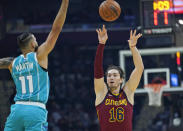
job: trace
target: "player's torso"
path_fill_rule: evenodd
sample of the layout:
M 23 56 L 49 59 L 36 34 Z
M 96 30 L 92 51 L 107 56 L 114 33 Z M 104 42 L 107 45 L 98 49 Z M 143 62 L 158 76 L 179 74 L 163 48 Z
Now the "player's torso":
M 17 93 L 14 100 L 17 101 L 32 101 L 37 102 L 46 103 L 48 98 L 49 92 L 49 85 L 50 85 L 49 81 L 48 72 L 41 67 L 40 66 L 37 61 L 36 55 L 37 54 L 33 52 L 26 54 L 26 58 L 25 59 L 23 55 L 18 56 L 13 62 L 12 67 L 12 73 L 11 73 L 16 86 L 16 89 Z
M 109 92 L 108 92 L 103 102 L 97 106 L 96 107 L 98 117 L 100 125 L 100 127 L 101 131 L 132 131 L 132 122 L 133 106 L 129 103 L 125 94 L 122 90 L 118 97 L 113 95 Z

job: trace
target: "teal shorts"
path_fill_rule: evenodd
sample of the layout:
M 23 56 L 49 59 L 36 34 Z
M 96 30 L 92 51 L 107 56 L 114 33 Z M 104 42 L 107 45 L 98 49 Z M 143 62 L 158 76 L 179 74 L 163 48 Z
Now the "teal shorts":
M 4 131 L 46 131 L 48 130 L 47 115 L 47 110 L 46 110 L 42 108 L 37 106 L 27 105 L 17 104 L 15 104 L 11 106 L 11 112 L 7 119 L 6 124 L 5 122 L 5 127 Z

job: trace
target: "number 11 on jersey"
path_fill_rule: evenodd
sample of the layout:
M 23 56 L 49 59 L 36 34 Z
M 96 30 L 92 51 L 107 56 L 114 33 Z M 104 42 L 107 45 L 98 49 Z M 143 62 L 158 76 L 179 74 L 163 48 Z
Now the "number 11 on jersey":
M 33 91 L 33 86 L 32 75 L 28 75 L 30 76 L 25 76 L 27 77 L 23 76 L 19 77 L 19 79 L 21 82 L 22 90 L 22 94 L 26 94 L 26 80 L 28 80 L 29 86 L 28 84 L 29 88 L 28 86 L 29 90 L 29 92 L 32 93 Z

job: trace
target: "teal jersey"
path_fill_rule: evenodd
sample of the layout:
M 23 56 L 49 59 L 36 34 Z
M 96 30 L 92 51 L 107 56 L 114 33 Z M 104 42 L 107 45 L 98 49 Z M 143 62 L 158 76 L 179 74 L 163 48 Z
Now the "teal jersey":
M 16 86 L 16 95 L 14 99 L 15 103 L 17 101 L 25 101 L 40 102 L 46 104 L 47 100 L 48 100 L 50 84 L 49 79 L 48 72 L 41 67 L 38 63 L 37 59 L 36 55 L 37 56 L 35 52 L 30 52 L 32 53 L 28 53 L 25 59 L 24 55 L 21 55 L 14 59 L 12 66 L 12 70 L 11 74 L 13 78 L 14 82 Z

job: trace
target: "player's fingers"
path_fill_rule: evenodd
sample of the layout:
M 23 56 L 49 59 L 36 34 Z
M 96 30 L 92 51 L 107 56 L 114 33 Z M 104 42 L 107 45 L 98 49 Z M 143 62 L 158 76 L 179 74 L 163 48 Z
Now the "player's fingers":
M 137 39 L 141 37 L 142 35 L 140 32 L 136 37 Z
M 139 36 L 139 38 L 143 35 L 140 33 Z
M 104 29 L 104 34 L 108 33 L 107 32 L 107 29 Z
M 130 32 L 130 40 L 132 37 L 132 29 Z
M 103 23 L 103 29 L 105 29 L 105 25 Z
M 134 37 L 136 34 L 136 30 L 135 28 L 133 35 Z
M 105 25 L 103 25 L 103 29 L 104 33 L 107 31 L 105 27 Z
M 101 33 L 101 29 L 99 27 L 99 33 Z
M 96 30 L 98 35 L 100 34 L 99 29 Z

